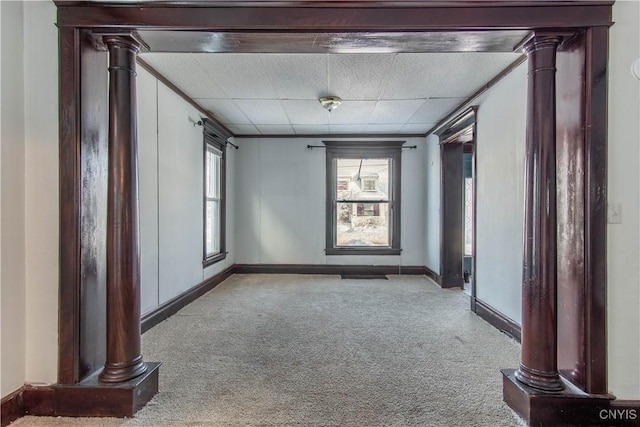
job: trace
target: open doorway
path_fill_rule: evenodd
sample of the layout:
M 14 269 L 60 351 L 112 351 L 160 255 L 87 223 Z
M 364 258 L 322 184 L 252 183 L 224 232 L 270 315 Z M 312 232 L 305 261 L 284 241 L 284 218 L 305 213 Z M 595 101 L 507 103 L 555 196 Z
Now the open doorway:
M 441 258 L 440 270 L 441 274 L 441 287 L 456 287 L 463 288 L 471 297 L 475 296 L 473 281 L 475 267 L 474 258 L 475 187 L 474 183 L 475 175 L 474 171 L 475 116 L 476 108 L 472 107 L 453 119 L 443 127 L 439 134 L 442 166 L 441 181 L 441 240 L 440 244 Z
M 475 266 L 475 240 L 474 236 L 475 224 L 475 153 L 473 141 L 463 145 L 463 207 L 464 211 L 463 218 L 463 288 L 465 292 L 471 296 L 475 296 L 474 276 Z

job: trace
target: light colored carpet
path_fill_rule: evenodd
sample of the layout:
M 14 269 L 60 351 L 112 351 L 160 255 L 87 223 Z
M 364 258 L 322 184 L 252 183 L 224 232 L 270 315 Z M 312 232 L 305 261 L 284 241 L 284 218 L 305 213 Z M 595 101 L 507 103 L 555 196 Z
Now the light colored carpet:
M 266 275 L 234 275 L 216 288 L 142 336 L 144 360 L 163 362 L 160 372 L 160 393 L 132 419 L 106 419 L 25 417 L 15 422 L 14 426 L 250 426 L 522 426 L 522 422 L 502 401 L 500 368 L 518 367 L 519 345 L 469 311 L 469 297 L 460 290 L 442 290 L 425 276 L 389 276 L 389 280 L 342 280 L 336 276 Z

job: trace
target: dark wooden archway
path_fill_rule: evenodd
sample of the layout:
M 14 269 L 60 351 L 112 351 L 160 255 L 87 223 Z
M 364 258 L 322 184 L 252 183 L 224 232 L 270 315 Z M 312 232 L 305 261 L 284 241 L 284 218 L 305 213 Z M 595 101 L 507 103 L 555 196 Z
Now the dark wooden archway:
M 107 72 L 108 57 L 104 35 L 120 37 L 138 48 L 146 42 L 152 50 L 235 51 L 234 45 L 251 52 L 289 52 L 332 51 L 337 35 L 364 50 L 380 45 L 414 51 L 418 41 L 424 50 L 442 48 L 464 50 L 502 50 L 515 47 L 512 38 L 532 34 L 527 49 L 547 67 L 555 67 L 556 96 L 554 100 L 557 112 L 537 112 L 527 123 L 544 130 L 555 121 L 556 135 L 548 132 L 541 139 L 546 151 L 558 149 L 557 172 L 569 178 L 555 190 L 560 209 L 572 209 L 573 214 L 544 219 L 536 205 L 539 195 L 528 192 L 533 201 L 527 211 L 529 232 L 552 236 L 556 219 L 565 232 L 550 247 L 558 256 L 534 251 L 527 255 L 523 269 L 527 273 L 532 265 L 549 266 L 559 260 L 556 283 L 528 281 L 523 303 L 527 309 L 527 324 L 523 324 L 523 361 L 528 364 L 554 365 L 563 377 L 582 390 L 583 394 L 550 394 L 527 386 L 505 373 L 505 400 L 533 424 L 576 415 L 575 408 L 595 408 L 607 402 L 605 315 L 606 311 L 606 173 L 607 49 L 612 1 L 496 1 L 474 0 L 426 1 L 262 1 L 206 1 L 123 3 L 100 3 L 57 0 L 60 41 L 60 249 L 59 385 L 54 386 L 56 406 L 76 415 L 117 415 L 137 410 L 143 400 L 132 402 L 131 389 L 143 391 L 149 399 L 157 385 L 157 366 L 121 387 L 109 385 L 107 394 L 94 377 L 106 363 L 106 237 L 131 240 L 100 217 L 109 189 L 103 171 L 115 172 L 107 160 L 109 146 Z M 529 105 L 537 105 L 543 98 L 538 88 L 550 82 L 544 78 L 529 86 Z M 542 41 L 551 39 L 558 56 L 553 61 L 537 52 Z M 555 187 L 554 167 L 543 177 L 535 167 L 526 185 L 529 190 L 538 179 L 552 179 Z M 549 151 L 529 152 L 527 161 L 549 165 Z M 108 322 L 118 322 L 132 315 L 114 310 Z M 213 46 L 203 34 L 216 33 L 223 42 Z M 309 34 L 320 35 L 326 42 L 311 46 Z M 555 297 L 557 292 L 557 326 L 544 320 L 556 316 Z M 123 303 L 136 305 L 135 291 Z M 85 396 L 88 382 L 97 397 Z M 553 344 L 563 339 L 556 352 Z M 545 298 L 536 298 L 542 288 Z

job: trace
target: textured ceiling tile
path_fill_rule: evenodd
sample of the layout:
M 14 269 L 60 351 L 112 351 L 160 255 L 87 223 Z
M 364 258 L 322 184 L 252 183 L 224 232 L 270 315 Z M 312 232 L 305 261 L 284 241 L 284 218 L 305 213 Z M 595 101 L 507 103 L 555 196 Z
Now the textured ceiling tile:
M 389 124 L 403 124 L 424 104 L 425 100 L 423 99 L 416 99 L 412 100 L 392 100 L 378 101 L 370 118 L 368 123 Z
M 375 101 L 344 101 L 339 107 L 330 113 L 330 124 L 367 124 L 369 119 L 376 103 Z
M 194 100 L 199 103 L 204 109 L 211 111 L 223 124 L 250 124 L 251 122 L 237 106 L 233 100 L 229 99 L 196 99 Z
M 145 54 L 140 54 L 141 58 L 150 65 L 163 76 L 192 98 L 226 98 L 227 94 L 224 89 L 208 76 L 197 63 L 196 55 L 192 54 L 176 53 L 149 53 Z
M 401 133 L 414 134 L 424 134 L 436 124 L 432 123 L 412 124 L 408 123 L 403 126 L 400 131 Z
M 256 125 L 257 129 L 264 135 L 293 135 L 294 131 L 291 125 Z
M 206 73 L 210 79 L 218 83 L 225 91 L 230 98 L 241 99 L 277 99 L 277 95 L 271 84 L 271 80 L 263 65 L 259 55 L 255 54 L 199 54 L 197 57 L 197 63 Z
M 235 103 L 251 121 L 254 124 L 289 124 L 287 116 L 279 101 L 277 100 L 265 100 L 261 99 L 243 100 L 236 99 Z
M 289 119 L 292 124 L 329 124 L 329 112 L 323 108 L 318 100 L 287 100 L 283 101 L 280 101 Z
M 280 99 L 306 99 L 311 100 L 327 94 L 327 55 L 323 54 L 262 54 L 261 57 L 264 67 L 271 79 L 271 84 Z
M 339 134 L 355 134 L 364 133 L 366 128 L 366 124 L 349 124 L 345 125 L 329 125 L 330 133 Z
M 381 93 L 380 99 L 407 99 L 426 98 L 430 97 L 435 88 L 434 78 L 438 81 L 447 74 L 446 64 L 441 60 L 436 59 L 438 54 L 411 54 L 398 54 L 395 58 L 393 65 L 389 72 L 383 89 Z
M 471 95 L 483 86 L 500 72 L 516 60 L 521 55 L 516 53 L 474 53 L 456 54 L 451 57 L 448 62 L 448 71 L 446 75 L 436 87 L 432 93 L 433 97 L 467 97 Z
M 313 128 L 313 133 L 363 133 L 367 124 L 408 124 L 399 128 L 402 133 L 415 133 L 425 123 L 436 123 L 456 107 L 468 96 L 484 85 L 519 56 L 511 53 L 352 54 L 211 54 L 150 53 L 141 55 L 150 65 L 230 127 L 243 126 L 241 134 L 259 134 L 258 128 L 245 126 L 251 123 L 259 125 L 297 125 L 292 129 L 299 133 Z M 339 108 L 330 113 L 322 109 L 317 102 L 318 91 L 328 92 L 330 88 L 332 95 L 340 96 L 345 100 Z M 277 100 L 298 97 L 310 98 L 306 100 Z M 370 126 L 368 131 L 384 129 L 379 126 Z M 383 133 L 392 133 L 387 126 Z M 427 97 L 444 99 L 428 99 L 418 106 Z
M 424 104 L 412 115 L 408 121 L 408 123 L 435 123 L 443 118 L 454 109 L 464 102 L 465 98 L 448 98 L 444 99 L 432 99 L 426 100 Z
M 425 98 L 437 96 L 458 97 L 467 97 L 517 58 L 519 54 L 507 53 L 482 53 L 471 52 L 467 53 L 432 53 L 426 54 L 406 53 L 398 54 L 391 70 L 386 84 L 382 92 L 381 99 L 400 99 Z
M 377 100 L 383 83 L 385 80 L 390 69 L 393 61 L 394 54 L 373 54 L 369 55 L 361 54 L 331 54 L 329 57 L 329 90 L 330 94 L 346 99 L 355 100 Z
M 306 135 L 321 134 L 325 134 L 329 133 L 329 125 L 293 125 L 294 130 L 296 134 Z
M 369 133 L 398 133 L 404 125 L 402 124 L 370 124 L 366 126 L 365 132 Z
M 227 125 L 228 129 L 236 135 L 260 135 L 260 133 L 257 128 L 253 125 Z

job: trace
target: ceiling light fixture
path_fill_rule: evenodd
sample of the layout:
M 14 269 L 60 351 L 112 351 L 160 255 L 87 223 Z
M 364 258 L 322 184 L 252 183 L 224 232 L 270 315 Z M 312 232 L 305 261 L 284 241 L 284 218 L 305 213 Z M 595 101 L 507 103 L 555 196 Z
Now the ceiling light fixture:
M 336 96 L 326 96 L 319 98 L 319 100 L 320 104 L 326 109 L 330 112 L 337 108 L 341 103 L 342 99 Z

